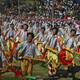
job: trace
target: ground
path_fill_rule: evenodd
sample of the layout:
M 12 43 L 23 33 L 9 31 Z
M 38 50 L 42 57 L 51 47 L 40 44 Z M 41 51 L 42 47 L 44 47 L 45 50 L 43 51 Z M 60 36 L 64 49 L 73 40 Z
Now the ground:
M 54 77 L 55 80 L 80 80 L 80 67 L 78 64 L 77 66 L 68 71 L 66 70 L 65 69 L 66 68 L 68 67 L 61 66 L 60 68 Z M 34 62 L 33 72 L 33 76 L 35 76 L 39 78 L 48 78 L 48 71 L 47 64 L 46 63 L 36 62 L 35 64 Z M 10 72 L 8 72 L 3 74 L 2 75 L 2 80 L 15 80 L 15 76 L 14 73 Z M 21 65 L 19 63 L 16 65 Z M 21 80 L 20 78 L 19 80 Z M 64 68 L 64 69 L 63 69 L 63 68 Z

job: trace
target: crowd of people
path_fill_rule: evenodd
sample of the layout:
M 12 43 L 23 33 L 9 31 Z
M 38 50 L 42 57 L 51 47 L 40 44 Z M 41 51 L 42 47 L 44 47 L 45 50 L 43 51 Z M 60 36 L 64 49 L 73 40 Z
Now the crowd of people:
M 10 14 L 11 15 L 2 14 L 0 17 L 0 67 L 2 67 L 2 65 L 6 65 L 7 61 L 7 60 L 2 50 L 3 49 L 6 55 L 9 56 L 13 56 L 16 60 L 21 59 L 24 57 L 33 58 L 34 58 L 36 54 L 41 60 L 43 55 L 45 57 L 46 54 L 49 60 L 50 58 L 50 51 L 46 51 L 46 50 L 46 46 L 51 49 L 56 51 L 59 52 L 65 48 L 70 49 L 72 51 L 79 53 L 80 41 L 80 22 L 78 18 L 76 20 L 76 10 L 79 11 L 80 5 L 76 3 L 72 3 L 74 2 L 71 0 L 69 1 L 67 3 L 67 1 L 63 3 L 64 2 L 57 2 L 59 1 L 54 2 L 54 14 L 55 18 L 50 18 L 46 16 L 42 15 L 38 15 L 40 16 L 38 17 L 34 15 L 33 18 L 31 16 L 27 16 L 27 19 L 25 14 L 18 16 L 20 15 L 16 15 Z M 22 60 L 21 63 L 21 67 L 22 73 L 23 75 L 27 75 L 32 76 L 32 72 L 33 66 L 32 60 L 28 60 Z M 52 63 L 50 63 L 48 67 L 49 70 L 48 73 L 51 76 L 53 76 L 56 71 L 56 69 L 54 69 L 54 67 Z M 16 45 L 14 51 L 11 50 L 11 48 L 13 48 L 15 41 L 17 43 L 18 41 L 17 47 Z M 68 60 L 70 56 L 71 57 L 75 55 L 73 55 L 69 55 Z M 73 60 L 72 64 L 75 65 L 75 63 Z M 54 56 L 54 59 L 56 59 L 56 56 Z M 53 52 L 54 54 L 57 52 Z M 45 51 L 46 53 L 45 55 Z M 57 63 L 57 60 L 56 61 Z
M 79 2 L 76 2 L 76 0 L 53 0 L 55 1 L 51 0 L 46 0 L 48 1 L 45 1 L 41 7 L 42 13 L 40 10 L 39 14 L 45 17 L 51 17 L 64 19 L 65 18 L 70 18 L 79 19 L 79 17 L 78 17 L 80 14 L 79 15 L 80 9 L 79 10 L 80 6 Z M 39 9 L 38 8 L 38 10 L 39 10 Z
M 63 20 L 57 19 L 49 21 L 51 20 L 37 19 L 38 20 L 33 19 L 33 21 L 30 17 L 30 19 L 23 19 L 18 16 L 11 15 L 11 16 L 2 15 L 2 19 L 3 18 L 0 22 L 0 32 L 1 46 L 3 49 L 2 44 L 3 42 L 4 44 L 3 43 L 4 47 L 6 45 L 8 49 L 9 52 L 10 50 L 10 48 L 14 45 L 7 44 L 12 37 L 13 41 L 14 42 L 15 42 L 19 40 L 20 40 L 20 42 L 16 47 L 15 51 L 16 57 L 16 59 L 21 58 L 24 56 L 34 58 L 35 52 L 36 54 L 40 59 L 42 54 L 43 53 L 45 53 L 41 51 L 41 49 L 45 51 L 46 47 L 47 42 L 48 43 L 48 47 L 57 51 L 61 51 L 61 49 L 66 48 L 68 48 L 72 50 L 73 51 L 78 51 L 77 45 L 78 46 L 80 46 L 80 24 L 79 20 Z M 26 75 L 26 74 L 31 76 L 32 74 L 32 67 L 33 65 L 31 60 L 23 60 L 25 61 L 21 61 L 21 67 L 23 76 L 24 75 Z M 3 62 L 4 65 L 5 64 L 5 60 L 6 60 L 2 52 L 0 52 L 1 59 L 2 63 L 0 63 L 1 67 Z M 40 48 L 39 50 L 38 47 L 38 42 L 43 42 L 41 47 Z M 54 74 L 54 69 L 52 69 L 51 73 L 49 70 L 49 74 L 51 75 Z M 20 55 L 18 55 L 18 52 L 21 48 L 22 51 Z M 48 52 L 47 54 L 49 54 Z M 50 66 L 52 66 L 51 64 Z
M 79 3 L 72 2 L 74 1 L 72 0 L 65 0 L 67 1 L 64 0 L 63 2 L 59 1 L 61 2 L 57 1 L 59 2 L 55 2 L 54 7 L 55 16 L 58 18 L 58 17 L 61 18 L 78 18 L 79 14 L 79 7 L 80 7 Z M 55 8 L 55 6 L 56 6 L 56 7 Z M 75 16 L 74 17 L 74 15 L 75 15 Z

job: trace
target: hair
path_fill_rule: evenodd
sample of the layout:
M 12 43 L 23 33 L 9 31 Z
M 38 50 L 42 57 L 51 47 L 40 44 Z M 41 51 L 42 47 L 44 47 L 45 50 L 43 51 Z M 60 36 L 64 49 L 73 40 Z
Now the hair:
M 65 26 L 65 24 L 62 24 L 62 26 Z
M 23 25 L 19 26 L 22 28 L 23 28 Z
M 27 24 L 23 24 L 26 25 L 27 29 L 28 27 L 28 25 Z
M 70 22 L 69 25 L 73 24 L 74 23 Z
M 38 23 L 39 24 L 38 20 L 36 23 L 37 24 Z
M 53 25 L 49 23 L 48 26 L 54 27 L 53 26 Z
M 59 28 L 56 27 L 52 28 L 52 30 L 56 29 L 56 35 L 58 33 L 58 29 Z
M 52 23 L 51 26 L 50 24 L 51 28 L 53 27 Z
M 15 27 L 13 23 L 12 24 L 11 22 L 10 27 Z
M 10 25 L 14 25 L 12 22 Z
M 76 35 L 76 30 L 75 29 L 71 29 L 71 32 L 74 31 Z
M 40 28 L 45 30 L 45 27 L 42 27 Z
M 30 34 L 32 37 L 33 38 L 34 38 L 34 34 L 30 32 L 28 33 L 27 34 L 27 38 Z
M 29 24 L 33 22 L 31 21 L 30 21 Z

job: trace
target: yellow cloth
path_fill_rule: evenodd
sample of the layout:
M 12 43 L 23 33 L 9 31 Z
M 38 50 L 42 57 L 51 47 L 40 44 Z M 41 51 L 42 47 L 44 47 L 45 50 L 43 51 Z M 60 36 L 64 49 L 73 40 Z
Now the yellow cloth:
M 63 44 L 63 42 L 65 38 L 66 37 L 60 37 L 61 44 Z
M 48 71 L 49 75 L 54 75 L 56 73 L 56 69 L 58 61 L 58 57 L 57 54 L 54 53 L 49 50 L 48 49 L 47 57 L 50 61 L 51 58 L 52 62 L 48 65 Z M 52 66 L 52 67 L 51 68 L 51 66 Z
M 40 53 L 44 53 L 44 49 L 42 47 L 42 44 L 38 44 L 38 50 L 40 51 L 42 49 L 42 52 Z
M 21 43 L 22 41 L 21 42 L 20 37 L 16 37 L 16 42 L 17 42 Z
M 70 53 L 71 52 L 66 51 L 66 60 L 68 60 L 74 56 Z
M 50 58 L 53 59 L 57 64 L 58 60 L 58 56 L 54 53 L 48 50 L 47 57 L 49 60 Z
M 22 75 L 25 75 L 32 76 L 32 72 L 33 66 L 32 62 L 28 60 L 23 60 L 22 62 L 21 60 L 21 65 Z
M 47 57 L 49 60 L 52 59 L 52 62 L 51 62 L 54 68 L 58 67 L 57 66 L 58 61 L 58 57 L 57 54 L 54 53 L 48 50 Z
M 10 55 L 11 51 L 11 50 L 13 47 L 14 42 L 13 42 L 9 40 L 7 43 L 7 52 L 6 53 L 9 57 L 11 54 Z
M 38 44 L 38 48 L 39 52 L 42 46 L 42 44 Z

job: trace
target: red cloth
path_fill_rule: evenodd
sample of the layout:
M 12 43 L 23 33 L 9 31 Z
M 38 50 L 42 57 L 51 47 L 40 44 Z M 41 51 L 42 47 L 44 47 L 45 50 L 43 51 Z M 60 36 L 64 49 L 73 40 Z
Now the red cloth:
M 47 51 L 47 49 L 41 57 L 40 55 L 41 59 L 44 59 L 46 55 Z M 41 51 L 40 50 L 40 52 L 41 52 Z
M 22 80 L 25 80 L 24 76 L 23 78 L 22 76 Z
M 78 48 L 78 52 L 80 52 L 80 50 L 79 49 L 80 49 L 78 45 L 77 49 Z
M 20 70 L 16 70 L 15 68 L 12 68 L 12 72 L 16 73 L 15 74 L 15 77 L 18 77 L 22 74 Z
M 16 69 L 14 68 L 10 69 L 13 71 L 11 72 L 16 72 Z
M 66 60 L 66 55 L 65 51 L 61 51 L 59 55 L 60 62 L 64 65 L 68 65 L 72 63 L 70 62 L 72 62 L 74 58 L 70 58 L 69 60 Z
M 20 70 L 16 70 L 15 75 L 17 77 L 19 77 L 21 75 L 21 71 Z

